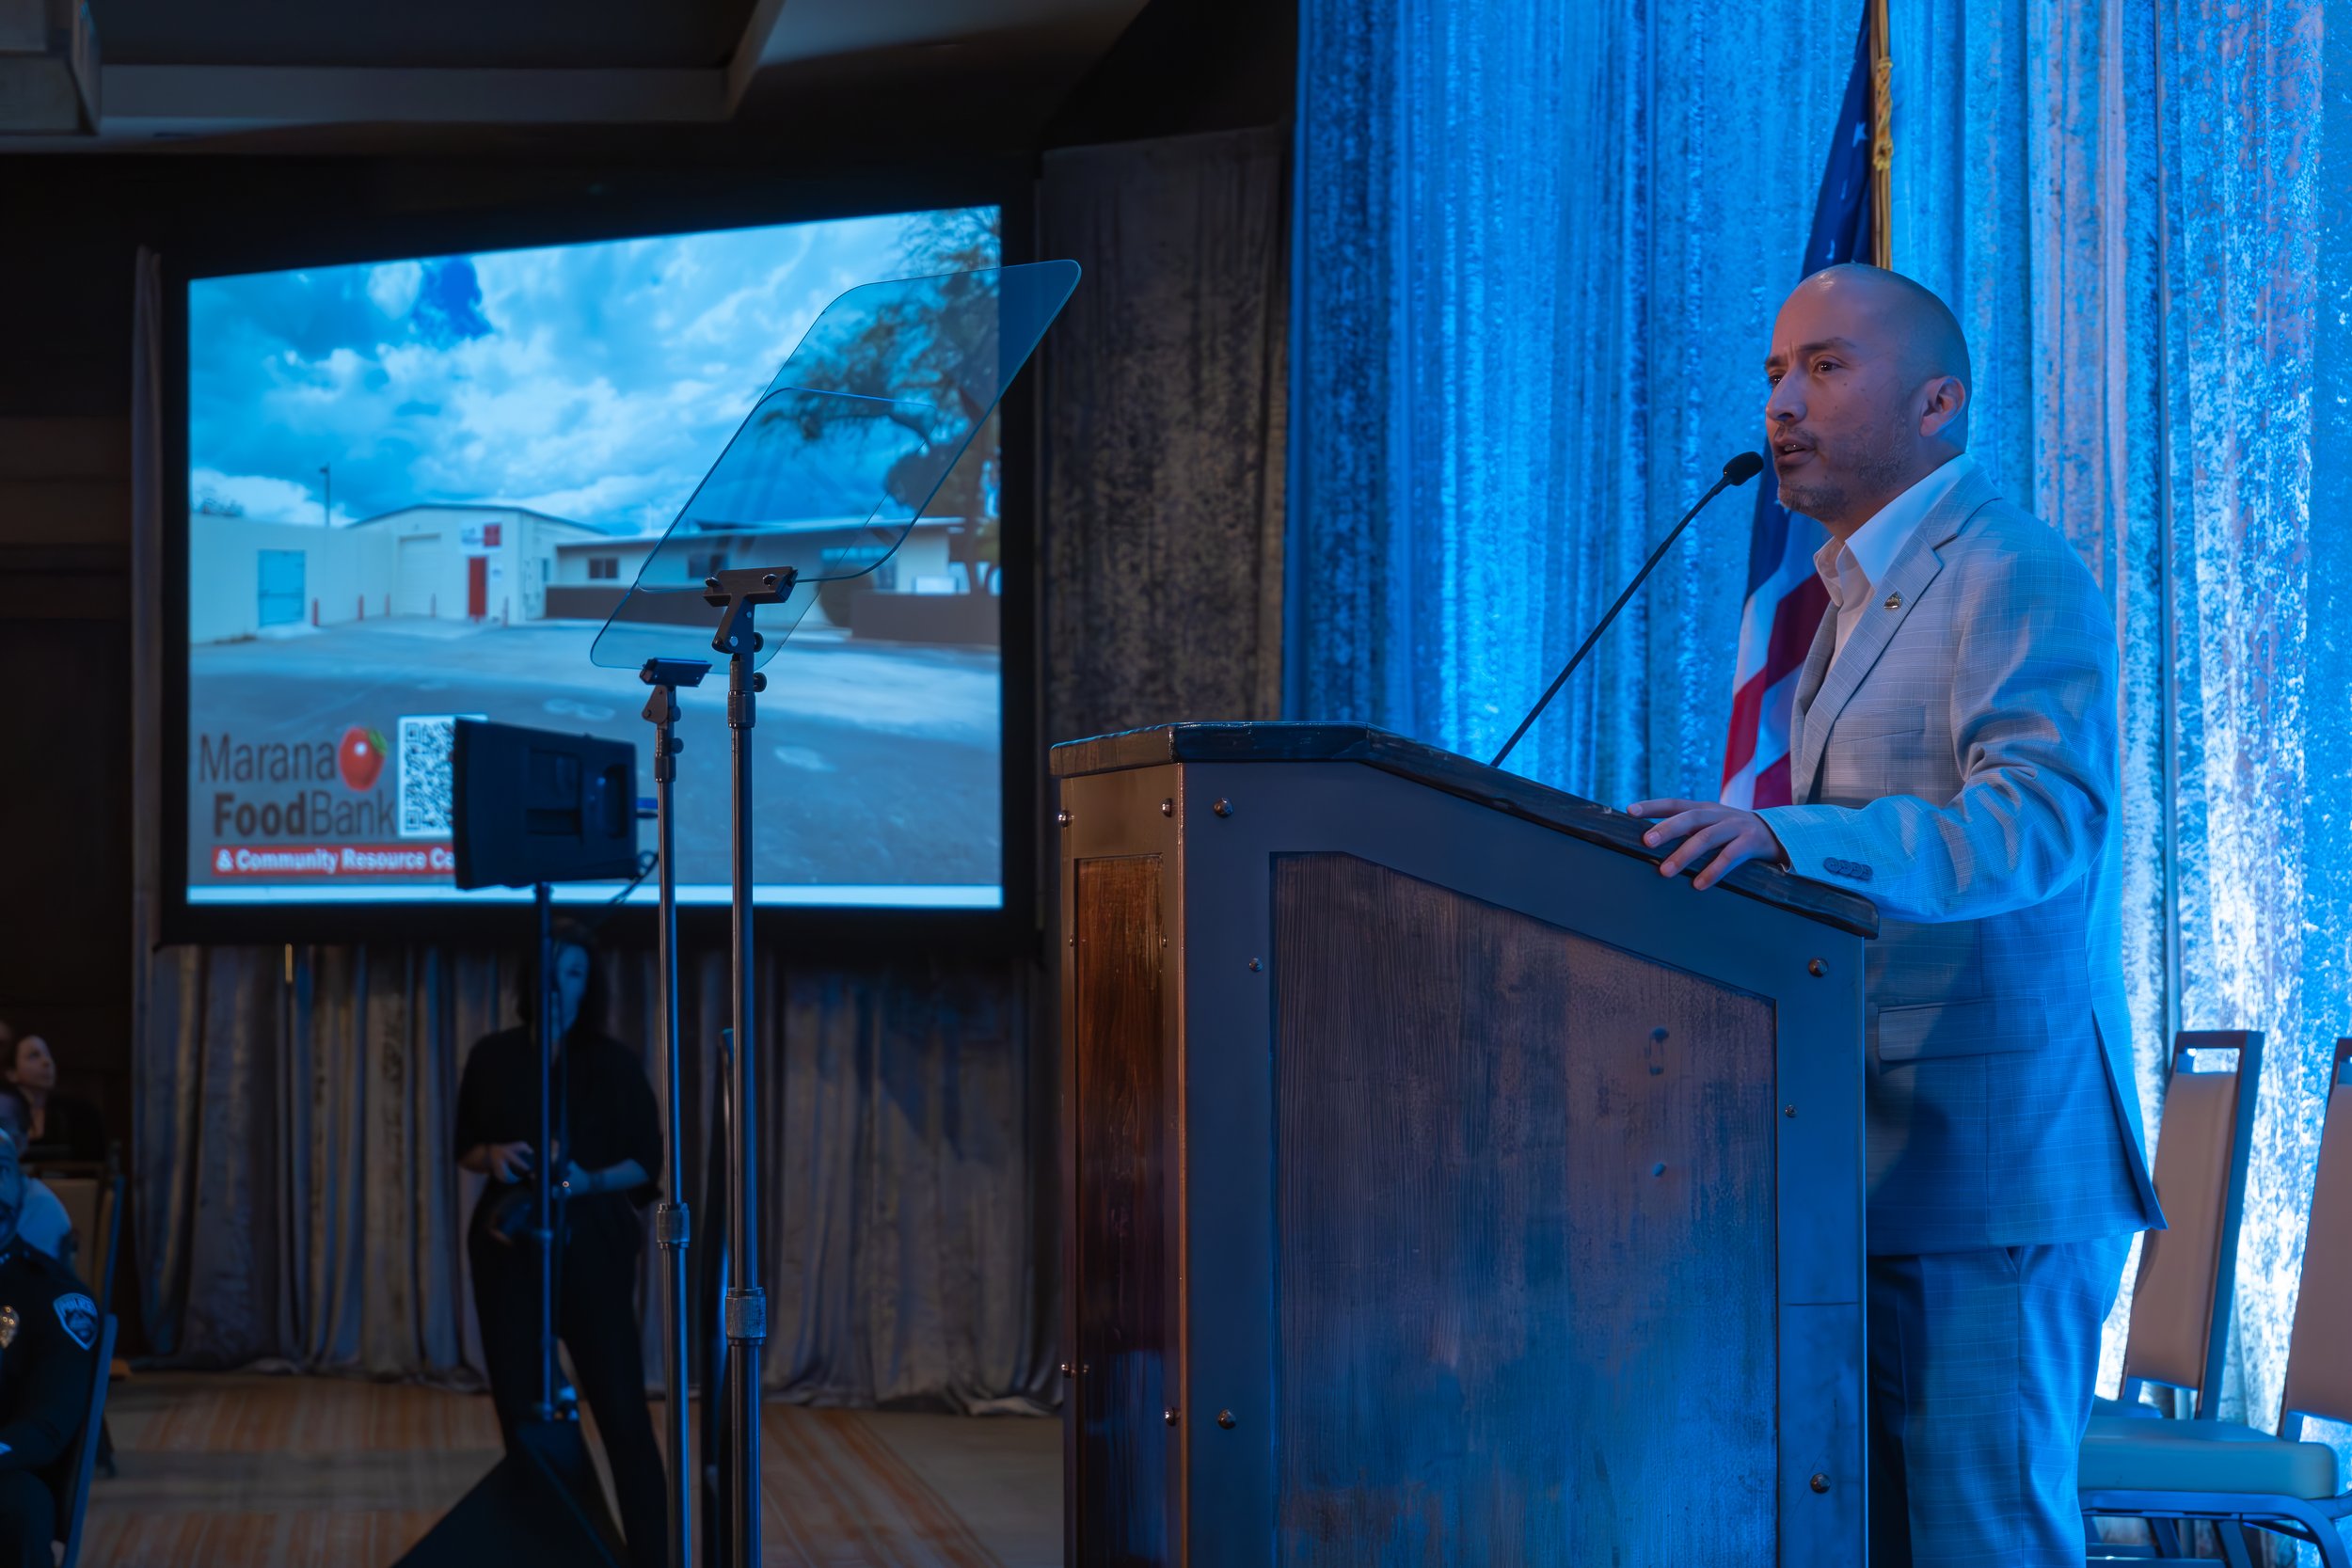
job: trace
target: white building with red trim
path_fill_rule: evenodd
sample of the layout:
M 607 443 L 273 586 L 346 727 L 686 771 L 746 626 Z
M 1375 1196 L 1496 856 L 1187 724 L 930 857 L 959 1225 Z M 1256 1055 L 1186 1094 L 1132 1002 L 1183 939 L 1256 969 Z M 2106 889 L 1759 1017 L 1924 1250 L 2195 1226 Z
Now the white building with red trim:
M 515 506 L 420 504 L 334 528 L 198 512 L 189 517 L 189 637 L 192 644 L 238 641 L 306 626 L 321 627 L 381 618 L 419 618 L 459 623 L 511 625 L 543 619 L 561 546 L 614 540 L 609 530 Z

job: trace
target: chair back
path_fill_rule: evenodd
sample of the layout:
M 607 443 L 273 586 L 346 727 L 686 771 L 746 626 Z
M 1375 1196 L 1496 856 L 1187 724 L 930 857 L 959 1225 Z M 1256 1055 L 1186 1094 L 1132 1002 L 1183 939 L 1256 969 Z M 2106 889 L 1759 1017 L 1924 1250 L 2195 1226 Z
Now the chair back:
M 2304 1416 L 2352 1422 L 2352 1338 L 2345 1330 L 2352 1322 L 2352 1037 L 2337 1041 L 2329 1076 L 2321 1145 L 2307 1232 L 2301 1282 L 2289 1345 L 2282 1400 L 2280 1435 L 2294 1436 Z
M 63 1548 L 57 1568 L 75 1568 L 85 1531 L 88 1497 L 103 1423 L 104 1405 L 110 1381 L 109 1371 L 117 1338 L 117 1320 L 111 1315 L 103 1318 L 86 1419 L 75 1443 L 75 1465 L 67 1512 L 61 1521 Z
M 21 1163 L 24 1174 L 53 1184 L 58 1180 L 78 1178 L 102 1178 L 109 1174 L 109 1162 L 103 1161 L 25 1158 Z
M 120 1231 L 123 1177 L 116 1175 L 104 1178 L 100 1185 L 93 1230 L 87 1235 L 82 1261 L 84 1277 L 94 1295 L 98 1310 L 102 1316 L 110 1312 L 115 1261 Z
M 2127 1398 L 2137 1384 L 2152 1382 L 2196 1392 L 2196 1414 L 2210 1417 L 2217 1409 L 2233 1295 L 2235 1264 L 2264 1038 L 2260 1031 L 2183 1032 L 2176 1037 L 2152 1178 L 2169 1228 L 2145 1234 L 2132 1304 L 2122 1373 Z M 2235 1052 L 2234 1063 L 2224 1069 L 2215 1053 Z
M 78 1251 L 72 1260 L 76 1274 L 89 1286 L 101 1315 L 110 1310 L 114 1256 L 119 1243 L 122 1178 L 119 1175 L 53 1176 L 44 1179 L 63 1208 L 72 1227 Z
M 81 1250 L 74 1259 L 75 1273 L 87 1279 L 89 1274 L 89 1251 L 96 1245 L 101 1217 L 100 1212 L 102 1179 L 88 1176 L 50 1176 L 41 1178 L 58 1200 L 72 1227 L 73 1240 Z

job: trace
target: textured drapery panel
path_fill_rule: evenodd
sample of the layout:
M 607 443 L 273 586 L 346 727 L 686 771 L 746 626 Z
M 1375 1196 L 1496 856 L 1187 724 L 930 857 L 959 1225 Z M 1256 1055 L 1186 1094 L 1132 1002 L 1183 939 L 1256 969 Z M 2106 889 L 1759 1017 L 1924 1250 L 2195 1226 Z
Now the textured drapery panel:
M 1078 260 L 1087 275 L 1039 353 L 1045 388 L 1047 743 L 1156 721 L 1270 718 L 1280 709 L 1288 269 L 1287 135 L 1255 130 L 1062 150 L 1046 155 L 1040 189 L 1041 253 Z
M 450 1145 L 457 1082 L 473 1041 L 515 1021 L 516 987 L 531 981 L 519 960 L 418 947 L 295 948 L 290 985 L 283 948 L 169 949 L 154 965 L 152 1007 L 165 1031 L 150 1039 L 140 1070 L 140 1207 L 150 1226 L 147 1307 L 160 1351 L 179 1362 L 217 1366 L 278 1360 L 300 1369 L 469 1382 L 480 1364 L 463 1241 L 481 1179 L 456 1170 Z M 1026 985 L 1003 960 L 787 969 L 770 955 L 760 966 L 770 1391 L 803 1402 L 1041 1409 L 1050 1365 L 1037 1269 L 1051 1232 L 1036 1180 L 1050 1138 L 1032 1083 Z M 691 955 L 680 986 L 690 1173 L 699 1169 L 715 1102 L 714 1041 L 732 1006 L 724 954 Z M 607 957 L 608 1028 L 632 1045 L 654 1037 L 652 961 L 641 951 Z M 643 1301 L 658 1304 L 660 1251 L 647 1245 Z M 649 1376 L 659 1372 L 658 1309 L 645 1318 Z
M 195 1364 L 239 1365 L 262 1359 L 379 1375 L 462 1376 L 469 1304 L 463 1276 L 463 1207 L 481 1180 L 458 1173 L 449 1148 L 463 1048 L 500 1025 L 501 990 L 494 965 L 416 949 L 302 949 L 289 983 L 283 949 L 171 949 L 151 966 L 150 1006 L 161 1028 L 147 1040 L 138 1071 L 138 1211 L 146 1226 L 147 1310 L 157 1351 Z
M 2263 1026 L 2276 1042 L 2265 1079 L 2239 1264 L 2238 1387 L 2248 1414 L 2267 1421 L 2279 1399 L 2329 1042 L 2352 1028 L 2352 640 L 2343 620 L 2352 571 L 2352 500 L 2342 407 L 2352 324 L 2344 313 L 2345 185 L 2352 181 L 2342 119 L 2352 111 L 2352 4 L 2311 1 L 2265 8 L 2158 10 L 2168 64 L 2167 154 L 2169 480 L 2172 506 L 2171 583 L 2181 1017 L 2190 1026 Z
M 1761 444 L 1764 342 L 1772 309 L 1794 279 L 1850 56 L 1857 12 L 1851 0 L 1673 0 L 1657 6 L 1444 5 L 1436 0 L 1311 0 L 1303 8 L 1293 483 L 1292 717 L 1367 720 L 1472 755 L 1489 754 L 1654 544 L 1734 451 Z M 1581 793 L 1621 802 L 1645 793 L 1712 796 L 1718 785 L 1745 564 L 1745 496 L 1725 500 L 1695 526 L 1518 753 L 1514 767 Z
M 822 1404 L 946 1404 L 954 1409 L 1042 1412 L 1054 1373 L 1050 1291 L 1056 1231 L 1048 1196 L 1054 1144 L 1051 1099 L 1038 1094 L 1026 967 L 914 958 L 864 970 L 762 965 L 763 1031 L 782 1026 L 783 1051 L 762 1082 L 769 1157 L 784 1173 L 762 1215 L 771 1296 L 766 1386 L 794 1402 Z M 712 1036 L 727 1004 L 727 968 L 714 958 L 700 968 L 702 1006 Z
M 1970 333 L 1978 371 L 1970 445 L 1998 485 L 2064 531 L 2111 594 L 2122 642 L 2128 971 L 2144 1101 L 2160 1134 L 2157 1068 L 2171 1026 L 2263 1027 L 2272 1037 L 2243 1251 L 2232 1410 L 2272 1418 L 2295 1290 L 2328 1041 L 2352 1028 L 2352 265 L 2328 239 L 2352 230 L 2352 3 L 2336 0 L 2232 7 L 2184 0 L 1893 0 L 1895 261 L 1946 295 Z M 1303 18 L 1291 707 L 1297 717 L 1360 717 L 1481 755 L 1726 449 L 1756 440 L 1764 331 L 1792 271 L 1857 5 L 1611 5 L 1574 12 L 1522 0 L 1480 7 L 1310 0 Z M 1667 563 L 1538 735 L 1527 770 L 1598 799 L 1714 792 L 1742 562 L 1714 516 Z

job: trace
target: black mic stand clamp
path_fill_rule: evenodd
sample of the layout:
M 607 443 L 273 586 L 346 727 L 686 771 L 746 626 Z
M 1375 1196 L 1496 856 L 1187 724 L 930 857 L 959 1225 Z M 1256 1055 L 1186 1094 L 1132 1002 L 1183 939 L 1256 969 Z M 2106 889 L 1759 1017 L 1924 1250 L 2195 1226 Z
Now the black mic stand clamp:
M 698 686 L 710 670 L 705 660 L 657 657 L 644 661 L 639 678 L 653 689 L 642 714 L 656 729 L 653 768 L 656 788 L 657 852 L 659 869 L 658 979 L 668 1117 L 666 1200 L 656 1210 L 654 1232 L 663 1251 L 668 1305 L 663 1364 L 671 1490 L 668 1547 L 670 1568 L 691 1568 L 693 1473 L 688 1404 L 689 1280 L 687 1254 L 691 1242 L 691 1213 L 686 1202 L 677 975 L 674 784 L 677 774 L 676 755 L 685 749 L 673 729 L 679 716 L 677 688 Z
M 798 583 L 796 569 L 731 568 L 707 578 L 705 600 L 722 612 L 712 649 L 729 657 L 728 713 L 733 771 L 731 851 L 734 1043 L 730 1076 L 727 1243 L 733 1264 L 723 1306 L 731 1491 L 728 1537 L 730 1568 L 756 1568 L 761 1561 L 759 1406 L 760 1348 L 766 1338 L 766 1302 L 759 1285 L 755 1016 L 754 992 L 753 743 L 756 695 L 767 684 L 753 665 L 765 641 L 752 626 L 757 607 L 783 602 Z

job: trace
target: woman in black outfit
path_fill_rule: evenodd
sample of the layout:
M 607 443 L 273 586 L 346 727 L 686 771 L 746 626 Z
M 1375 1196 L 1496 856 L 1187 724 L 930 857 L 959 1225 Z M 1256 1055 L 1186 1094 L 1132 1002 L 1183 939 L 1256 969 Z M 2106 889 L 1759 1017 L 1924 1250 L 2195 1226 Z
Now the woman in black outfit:
M 102 1163 L 107 1151 L 103 1122 L 95 1104 L 56 1091 L 56 1066 L 43 1037 L 28 1034 L 13 1040 L 7 1063 L 7 1090 L 21 1105 L 27 1159 Z
M 637 1056 L 586 1021 L 598 1017 L 593 958 L 581 934 L 559 933 L 554 960 L 562 1034 L 551 1076 L 556 1097 L 549 1109 L 561 1228 L 556 1258 L 555 1325 L 605 1445 L 632 1561 L 641 1568 L 657 1568 L 666 1558 L 666 1488 L 647 1401 L 635 1293 L 643 1239 L 640 1211 L 656 1194 L 663 1146 L 654 1094 Z M 473 1212 L 467 1243 L 491 1391 L 508 1442 L 540 1396 L 538 1261 L 529 1234 L 540 1093 L 535 1031 L 528 1022 L 478 1041 L 466 1062 L 458 1098 L 455 1142 L 460 1166 L 490 1177 Z

